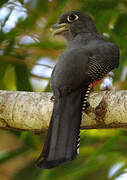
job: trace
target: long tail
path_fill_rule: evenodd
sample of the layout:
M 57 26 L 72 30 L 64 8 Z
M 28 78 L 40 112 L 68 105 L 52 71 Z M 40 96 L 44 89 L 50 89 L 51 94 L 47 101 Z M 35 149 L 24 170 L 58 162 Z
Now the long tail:
M 55 100 L 53 112 L 48 131 L 43 150 L 38 160 L 37 165 L 38 167 L 43 168 L 49 169 L 58 166 L 59 164 L 67 162 L 73 160 L 76 156 L 78 152 L 80 137 L 80 128 L 82 112 L 83 103 L 84 95 L 86 95 L 87 89 L 85 90 L 78 90 L 69 94 L 69 95 L 60 98 Z

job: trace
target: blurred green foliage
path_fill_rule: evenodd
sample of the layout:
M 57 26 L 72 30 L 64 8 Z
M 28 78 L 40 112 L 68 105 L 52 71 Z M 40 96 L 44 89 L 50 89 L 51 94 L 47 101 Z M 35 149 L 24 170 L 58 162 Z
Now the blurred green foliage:
M 59 37 L 53 38 L 49 29 L 52 24 L 56 23 L 57 19 L 61 13 L 70 10 L 80 10 L 89 14 L 93 17 L 98 30 L 103 37 L 104 35 L 106 39 L 115 43 L 120 47 L 121 56 L 119 69 L 115 70 L 115 85 L 117 89 L 127 89 L 127 85 L 126 78 L 123 83 L 120 81 L 123 69 L 127 64 L 127 1 L 125 0 L 62 0 L 64 1 L 56 0 L 20 0 L 18 1 L 0 0 L 0 8 L 7 8 L 9 12 L 6 16 L 0 23 L 0 89 L 8 90 L 29 91 L 33 91 L 34 88 L 30 80 L 32 78 L 38 79 L 37 75 L 33 75 L 31 71 L 39 58 L 48 57 L 55 61 L 65 47 L 65 43 L 62 38 Z M 80 153 L 76 160 L 70 163 L 63 165 L 52 170 L 39 170 L 34 164 L 32 160 L 36 158 L 41 150 L 42 137 L 26 132 L 21 133 L 11 131 L 9 135 L 17 137 L 22 144 L 20 148 L 10 152 L 0 152 L 0 165 L 17 157 L 27 153 L 31 160 L 28 164 L 24 164 L 24 168 L 21 169 L 12 176 L 11 180 L 18 180 L 22 179 L 27 180 L 42 180 L 40 179 L 46 180 L 50 179 L 59 180 L 82 180 L 86 179 L 95 180 L 112 180 L 124 173 L 124 171 L 127 167 L 127 153 L 126 149 L 127 145 L 127 132 L 123 130 L 89 130 L 81 132 L 81 144 Z M 15 9 L 18 9 L 26 14 L 26 18 L 19 18 L 16 22 L 15 26 L 8 31 L 5 31 L 5 27 Z M 123 162 L 123 166 L 110 177 L 109 173 L 114 164 Z M 27 35 L 35 42 L 29 43 L 21 43 L 21 38 Z M 45 92 L 50 91 L 49 84 L 44 89 Z M 46 77 L 41 77 L 42 81 Z

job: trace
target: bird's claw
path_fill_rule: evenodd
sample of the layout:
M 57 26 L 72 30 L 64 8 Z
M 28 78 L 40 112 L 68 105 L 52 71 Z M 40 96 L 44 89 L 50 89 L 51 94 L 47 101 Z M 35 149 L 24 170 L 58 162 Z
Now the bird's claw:
M 54 102 L 55 98 L 54 94 L 50 99 L 50 101 Z

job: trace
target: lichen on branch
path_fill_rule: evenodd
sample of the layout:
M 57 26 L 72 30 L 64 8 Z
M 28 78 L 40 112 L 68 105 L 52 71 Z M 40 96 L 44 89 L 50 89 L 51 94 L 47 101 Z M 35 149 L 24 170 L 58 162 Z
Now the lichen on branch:
M 53 93 L 37 92 L 32 92 L 4 91 L 0 91 L 0 128 L 9 129 L 13 129 L 30 131 L 38 133 L 42 132 L 47 130 L 51 116 L 53 107 L 53 103 L 51 99 Z M 90 94 L 89 100 L 90 106 L 85 112 L 82 121 L 82 127 L 83 129 L 116 128 L 122 128 L 120 127 L 127 128 L 127 91 L 115 91 L 113 90 L 111 91 L 95 92 Z

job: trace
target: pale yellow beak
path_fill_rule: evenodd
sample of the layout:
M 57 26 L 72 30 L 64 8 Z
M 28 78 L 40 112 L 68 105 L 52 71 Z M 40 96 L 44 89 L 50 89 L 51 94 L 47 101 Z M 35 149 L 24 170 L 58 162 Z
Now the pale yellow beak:
M 63 33 L 63 32 L 68 30 L 69 26 L 69 24 L 63 23 L 59 24 L 59 23 L 55 24 L 54 24 L 51 29 L 52 31 L 53 29 L 53 35 L 58 35 Z

